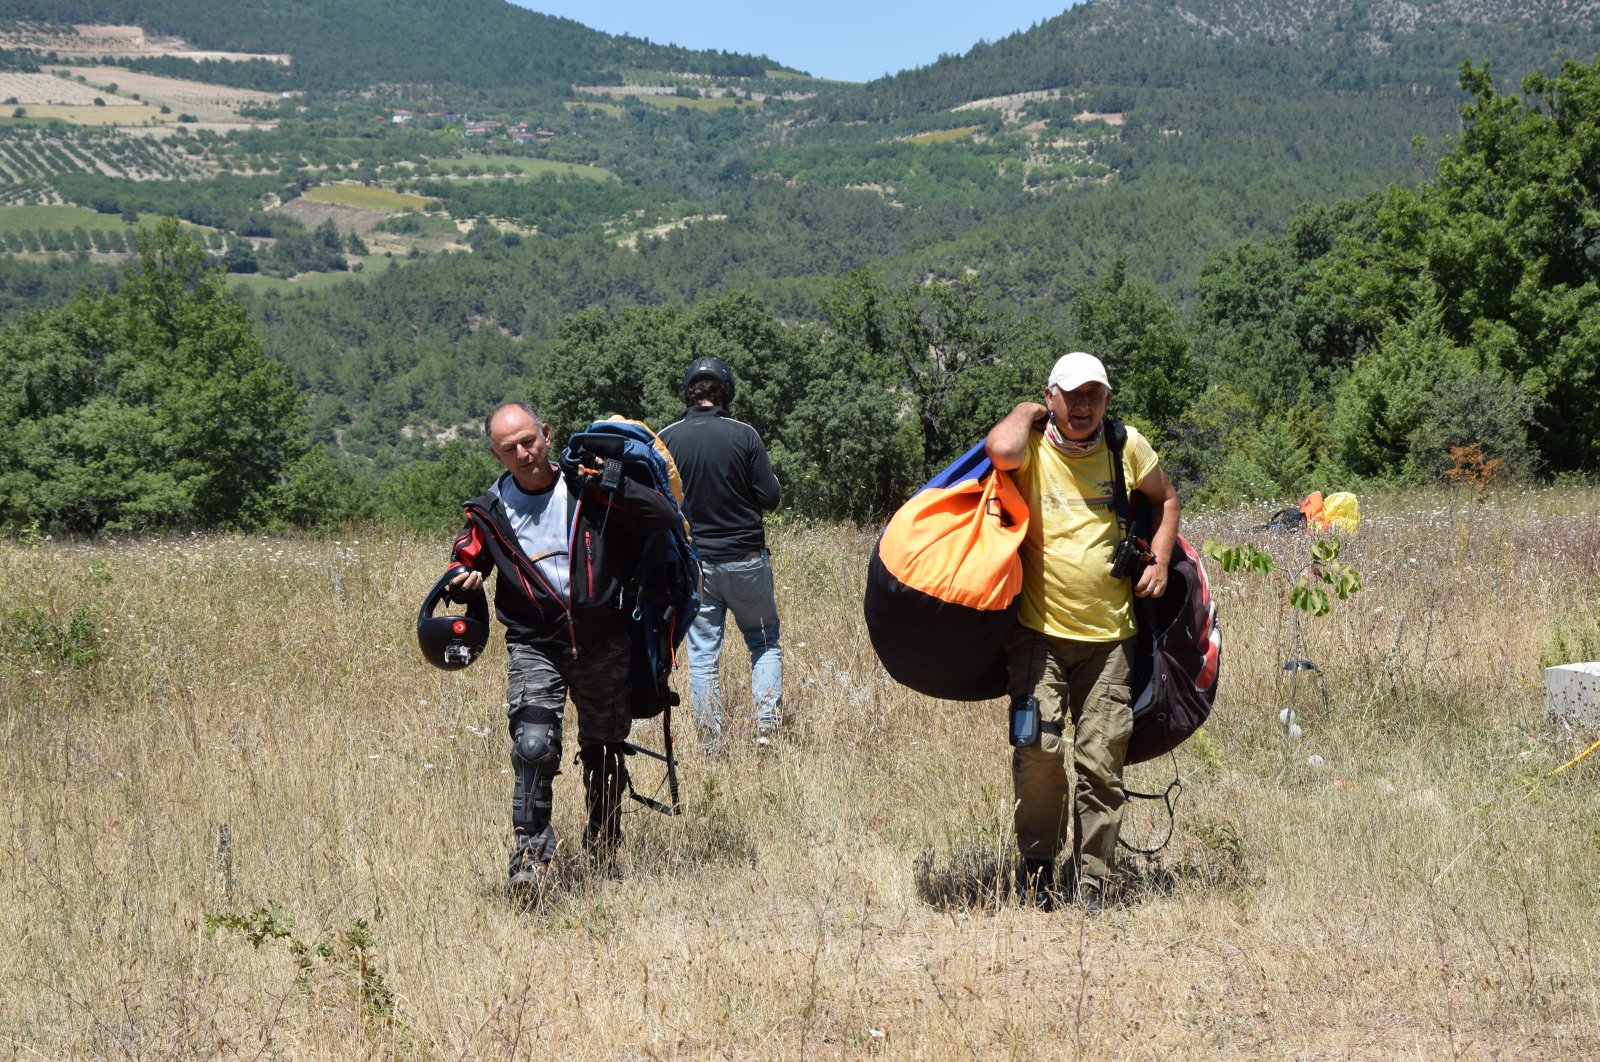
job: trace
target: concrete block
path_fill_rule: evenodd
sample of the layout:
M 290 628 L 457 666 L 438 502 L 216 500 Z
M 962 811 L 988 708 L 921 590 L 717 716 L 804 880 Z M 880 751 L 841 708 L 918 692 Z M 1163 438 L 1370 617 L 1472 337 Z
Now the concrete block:
M 1600 662 L 1583 662 L 1556 666 L 1545 670 L 1546 711 L 1550 718 L 1589 728 L 1600 728 Z

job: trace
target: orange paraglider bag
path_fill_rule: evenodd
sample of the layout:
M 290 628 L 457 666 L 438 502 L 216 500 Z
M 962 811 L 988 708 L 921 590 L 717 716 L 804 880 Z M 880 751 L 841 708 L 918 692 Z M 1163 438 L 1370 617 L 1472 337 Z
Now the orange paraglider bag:
M 993 470 L 980 442 L 929 482 L 894 514 L 874 549 L 869 569 L 863 609 L 871 643 L 889 675 L 905 686 L 929 696 L 955 700 L 983 700 L 1006 693 L 1005 643 L 1014 625 L 1023 572 L 1018 551 L 1028 527 L 1028 506 L 1007 473 Z

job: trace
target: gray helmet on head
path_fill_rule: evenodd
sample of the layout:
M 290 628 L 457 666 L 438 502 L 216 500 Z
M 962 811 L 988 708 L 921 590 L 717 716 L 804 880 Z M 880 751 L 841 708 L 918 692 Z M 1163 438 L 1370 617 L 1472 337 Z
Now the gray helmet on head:
M 704 356 L 695 359 L 686 370 L 683 382 L 683 389 L 687 390 L 691 384 L 700 379 L 712 379 L 721 384 L 725 390 L 727 402 L 732 402 L 735 390 L 735 383 L 732 371 L 720 358 Z

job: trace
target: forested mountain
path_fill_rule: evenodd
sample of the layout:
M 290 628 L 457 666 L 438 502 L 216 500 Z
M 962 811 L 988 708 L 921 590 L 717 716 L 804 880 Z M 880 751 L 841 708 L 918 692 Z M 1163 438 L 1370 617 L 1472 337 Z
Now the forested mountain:
M 1591 0 L 1378 0 L 1090 0 L 1028 30 L 919 69 L 871 82 L 862 94 L 843 103 L 862 116 L 939 109 L 986 96 L 1066 86 L 1089 91 L 1090 110 L 1114 110 L 1136 91 L 1232 89 L 1260 92 L 1427 96 L 1453 94 L 1455 69 L 1463 59 L 1492 60 L 1496 74 L 1514 81 L 1558 56 L 1586 59 L 1600 42 L 1600 5 Z
M 596 404 L 658 419 L 670 410 L 674 366 L 694 353 L 721 351 L 740 373 L 748 418 L 763 428 L 802 508 L 821 515 L 872 516 L 1005 409 L 1053 353 L 1070 345 L 1102 351 L 1126 381 L 1117 401 L 1160 442 L 1184 493 L 1224 497 L 1294 490 L 1327 474 L 1440 478 L 1467 442 L 1520 475 L 1586 468 L 1600 437 L 1550 383 L 1557 351 L 1567 379 L 1591 378 L 1594 159 L 1590 63 L 1600 50 L 1596 2 L 1213 1 L 1091 0 L 1023 33 L 863 86 L 797 78 L 768 60 L 658 48 L 487 0 L 303 0 L 222 13 L 188 1 L 0 0 L 0 46 L 7 18 L 131 22 L 213 49 L 292 53 L 290 65 L 115 57 L 64 63 L 13 35 L 6 83 L 32 92 L 0 124 L 0 316 L 61 305 L 74 282 L 101 287 L 156 217 L 173 214 L 232 273 L 267 356 L 287 367 L 306 400 L 308 438 L 322 447 L 295 499 L 381 497 L 394 512 L 434 505 L 481 471 L 463 445 L 489 402 L 535 394 L 566 429 Z M 1440 187 L 1485 130 L 1538 151 L 1490 153 L 1518 185 Z M 1452 274 L 1480 233 L 1500 233 L 1498 278 L 1527 289 L 1484 310 L 1491 281 Z M 1552 215 L 1514 223 L 1564 240 L 1559 255 L 1477 202 L 1522 203 L 1529 190 Z M 287 93 L 242 92 L 222 102 L 156 71 Z M 839 491 L 827 464 L 840 454 L 873 480 Z M 1407 417 L 1379 408 L 1392 379 L 1411 395 Z M 16 509 L 0 455 L 0 522 L 16 522 Z M 1515 88 L 1534 69 L 1549 71 L 1523 102 Z M 1478 300 L 1427 316 L 1431 298 Z M 1419 218 L 1458 242 L 1425 241 Z M 14 324 L 77 335 L 81 327 Z
M 216 3 L 205 0 L 0 0 L 0 20 L 43 21 L 54 23 L 136 25 L 153 34 L 181 36 L 197 48 L 293 56 L 289 69 L 263 63 L 252 78 L 267 77 L 283 89 L 354 89 L 382 83 L 524 88 L 566 94 L 573 83 L 619 83 L 624 68 L 666 69 L 733 76 L 758 76 L 767 63 L 745 56 L 653 45 L 637 39 L 607 35 L 567 19 L 536 13 L 500 0 L 282 0 Z M 161 69 L 178 70 L 169 60 Z

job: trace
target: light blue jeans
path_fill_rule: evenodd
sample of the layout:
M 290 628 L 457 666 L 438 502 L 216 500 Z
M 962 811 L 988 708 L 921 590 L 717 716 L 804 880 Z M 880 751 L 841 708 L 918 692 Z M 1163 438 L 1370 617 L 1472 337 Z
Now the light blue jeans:
M 782 673 L 779 624 L 769 553 L 765 549 L 744 559 L 717 563 L 702 561 L 701 605 L 687 635 L 693 707 L 702 742 L 709 750 L 719 746 L 724 716 L 719 677 L 719 664 L 727 614 L 730 610 L 750 653 L 756 736 L 770 736 L 781 723 Z

